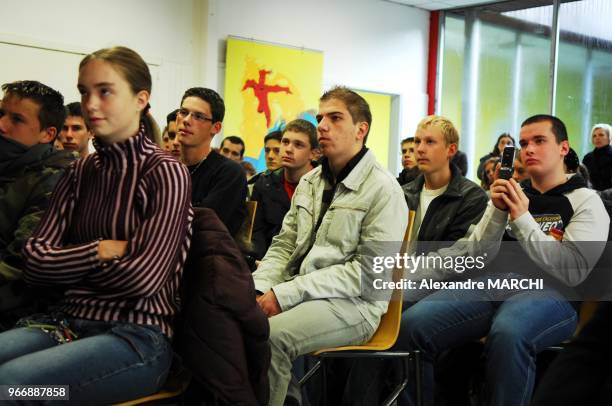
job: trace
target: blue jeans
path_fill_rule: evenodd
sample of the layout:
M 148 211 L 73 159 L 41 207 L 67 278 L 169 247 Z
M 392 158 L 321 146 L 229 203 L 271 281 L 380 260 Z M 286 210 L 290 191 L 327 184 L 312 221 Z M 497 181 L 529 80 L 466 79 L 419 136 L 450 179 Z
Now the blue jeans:
M 486 336 L 485 350 L 486 362 L 486 404 L 516 406 L 529 405 L 535 379 L 535 358 L 537 353 L 550 346 L 558 344 L 572 336 L 577 324 L 576 311 L 558 292 L 549 288 L 539 291 L 516 291 L 494 292 L 483 290 L 444 290 L 431 294 L 410 307 L 403 313 L 400 331 L 395 349 L 410 350 L 420 350 L 423 355 L 424 366 L 423 395 L 425 405 L 433 405 L 434 378 L 433 373 L 433 363 L 441 352 L 481 338 Z M 412 404 L 412 397 L 407 389 L 401 399 L 401 404 Z
M 68 318 L 69 328 L 78 335 L 79 339 L 62 345 L 48 333 L 33 327 L 21 327 L 0 334 L 0 383 L 6 385 L 69 385 L 69 401 L 48 402 L 43 404 L 79 405 L 107 404 L 129 400 L 155 393 L 164 384 L 172 359 L 172 350 L 169 341 L 158 327 L 137 325 L 129 323 L 110 323 Z M 35 317 L 36 322 L 53 323 L 53 319 L 47 316 Z

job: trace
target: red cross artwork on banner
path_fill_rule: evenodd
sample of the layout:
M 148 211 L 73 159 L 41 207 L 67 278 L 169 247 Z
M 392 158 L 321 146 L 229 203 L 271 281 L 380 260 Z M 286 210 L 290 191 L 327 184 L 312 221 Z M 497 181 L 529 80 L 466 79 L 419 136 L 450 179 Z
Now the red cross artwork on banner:
M 259 79 L 257 82 L 252 79 L 248 79 L 243 86 L 242 91 L 252 87 L 255 96 L 259 102 L 257 111 L 264 114 L 266 118 L 266 124 L 268 128 L 270 126 L 271 116 L 270 108 L 268 100 L 268 94 L 272 92 L 284 92 L 288 94 L 292 93 L 289 87 L 285 87 L 283 86 L 266 84 L 266 77 L 271 71 L 263 69 L 259 70 Z

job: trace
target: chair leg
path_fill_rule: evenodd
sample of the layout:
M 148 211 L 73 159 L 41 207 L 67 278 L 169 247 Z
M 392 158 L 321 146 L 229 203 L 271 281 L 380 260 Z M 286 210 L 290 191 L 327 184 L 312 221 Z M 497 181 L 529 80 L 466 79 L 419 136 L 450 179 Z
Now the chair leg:
M 327 371 L 324 361 L 323 357 L 320 362 L 321 363 L 322 375 L 322 388 L 321 399 L 321 403 L 323 406 L 327 406 Z
M 385 400 L 382 405 L 385 406 L 390 406 L 396 401 L 398 397 L 401 393 L 406 387 L 408 383 L 409 367 L 410 357 L 406 357 L 401 360 L 401 381 L 396 387 L 393 391 Z
M 423 406 L 422 381 L 423 375 L 423 370 L 422 359 L 420 351 L 415 351 L 413 352 L 415 368 L 416 402 L 416 406 Z
M 321 366 L 321 360 L 318 360 L 314 366 L 305 374 L 299 382 L 300 389 L 303 385 L 305 385 L 308 380 L 318 371 Z

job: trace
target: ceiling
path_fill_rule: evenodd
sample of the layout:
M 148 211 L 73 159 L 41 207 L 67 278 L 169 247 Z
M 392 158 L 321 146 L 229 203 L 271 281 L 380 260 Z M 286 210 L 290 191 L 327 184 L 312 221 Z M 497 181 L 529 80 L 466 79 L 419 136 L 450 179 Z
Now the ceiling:
M 386 1 L 412 6 L 423 9 L 430 10 L 443 10 L 450 9 L 467 7 L 499 2 L 500 1 L 474 0 L 386 0 Z

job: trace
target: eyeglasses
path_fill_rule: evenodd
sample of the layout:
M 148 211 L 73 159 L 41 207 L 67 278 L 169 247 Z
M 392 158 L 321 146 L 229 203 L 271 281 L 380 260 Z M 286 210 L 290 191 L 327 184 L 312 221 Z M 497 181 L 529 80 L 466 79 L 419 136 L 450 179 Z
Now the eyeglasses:
M 213 122 L 213 119 L 205 116 L 203 113 L 190 111 L 188 109 L 182 108 L 178 110 L 177 115 L 181 117 L 183 119 L 187 119 L 190 114 L 191 114 L 194 119 L 195 120 L 203 123 L 207 121 Z

